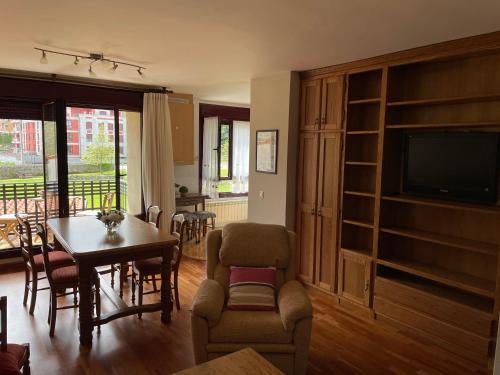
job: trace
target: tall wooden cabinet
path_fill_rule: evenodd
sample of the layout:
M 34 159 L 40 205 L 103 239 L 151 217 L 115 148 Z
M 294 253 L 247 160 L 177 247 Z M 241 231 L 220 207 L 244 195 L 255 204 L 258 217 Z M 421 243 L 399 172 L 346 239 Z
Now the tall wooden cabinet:
M 330 292 L 339 303 L 358 316 L 372 317 L 478 363 L 491 367 L 495 348 L 500 304 L 500 191 L 496 205 L 478 204 L 423 197 L 403 191 L 403 151 L 406 137 L 416 132 L 500 132 L 500 32 L 332 67 L 302 73 L 300 121 L 299 168 L 297 204 L 298 270 L 301 279 L 308 284 Z
M 190 165 L 194 164 L 194 112 L 193 95 L 189 94 L 172 93 L 168 95 L 169 97 L 169 107 L 171 120 L 172 142 L 174 163 L 177 165 Z
M 300 135 L 299 140 L 299 169 L 297 201 L 298 265 L 299 274 L 302 280 L 308 284 L 315 285 L 325 290 L 333 292 L 336 280 L 337 260 L 338 222 L 339 205 L 338 201 L 339 175 L 342 137 L 343 87 L 344 77 L 340 75 L 334 75 L 323 79 L 304 82 L 302 86 Z

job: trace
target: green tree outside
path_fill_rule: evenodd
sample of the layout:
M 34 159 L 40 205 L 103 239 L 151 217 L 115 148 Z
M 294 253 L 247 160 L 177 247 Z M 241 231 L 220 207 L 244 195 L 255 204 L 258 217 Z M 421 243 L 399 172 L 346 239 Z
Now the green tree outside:
M 87 147 L 85 151 L 85 155 L 82 157 L 82 161 L 88 164 L 98 167 L 100 173 L 102 173 L 106 166 L 112 165 L 114 160 L 115 154 L 114 143 L 110 142 L 104 132 L 104 127 L 99 127 L 98 133 L 93 140 L 91 144 Z

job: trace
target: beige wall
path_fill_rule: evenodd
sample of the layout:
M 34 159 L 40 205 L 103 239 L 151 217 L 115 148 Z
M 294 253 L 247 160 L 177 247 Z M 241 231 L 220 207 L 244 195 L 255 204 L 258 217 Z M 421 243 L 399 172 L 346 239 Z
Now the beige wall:
M 295 204 L 296 167 L 297 145 L 299 78 L 297 73 L 291 72 L 286 72 L 253 79 L 251 83 L 251 122 L 249 194 L 248 201 L 248 221 L 286 225 L 290 229 L 294 229 Z M 255 172 L 255 152 L 256 130 L 279 129 L 277 175 L 260 173 Z

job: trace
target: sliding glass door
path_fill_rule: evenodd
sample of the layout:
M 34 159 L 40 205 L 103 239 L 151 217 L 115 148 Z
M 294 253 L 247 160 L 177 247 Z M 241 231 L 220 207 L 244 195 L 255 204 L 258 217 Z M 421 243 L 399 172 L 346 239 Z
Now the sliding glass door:
M 141 117 L 139 112 L 121 111 L 111 108 L 98 108 L 67 106 L 66 111 L 67 164 L 68 194 L 67 198 L 70 215 L 94 214 L 96 210 L 103 208 L 119 209 L 135 214 L 142 212 L 141 201 L 140 134 Z M 128 185 L 129 177 L 133 184 Z
M 43 219 L 59 216 L 59 183 L 58 160 L 57 132 L 56 109 L 56 102 L 43 104 L 42 138 L 43 148 L 43 174 L 44 182 L 43 189 L 37 192 L 38 196 L 33 199 L 35 202 L 35 208 L 37 212 L 36 219 L 38 222 L 38 213 L 42 214 Z

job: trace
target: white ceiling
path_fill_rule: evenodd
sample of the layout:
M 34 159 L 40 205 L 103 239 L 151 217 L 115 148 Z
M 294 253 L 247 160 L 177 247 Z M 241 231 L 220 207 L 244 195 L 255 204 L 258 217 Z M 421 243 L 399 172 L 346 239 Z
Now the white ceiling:
M 32 49 L 36 46 L 68 52 L 102 52 L 107 56 L 147 66 L 146 77 L 142 80 L 133 69 L 121 68 L 113 75 L 97 64 L 95 70 L 99 78 L 167 86 L 183 92 L 191 92 L 205 100 L 250 103 L 250 78 L 281 71 L 302 70 L 340 63 L 447 40 L 500 30 L 500 0 L 494 0 L 262 0 L 102 0 L 70 1 L 44 0 L 0 0 L 0 68 L 5 68 L 88 77 L 87 66 L 74 67 L 72 58 L 48 55 L 49 65 L 39 64 L 40 54 Z

